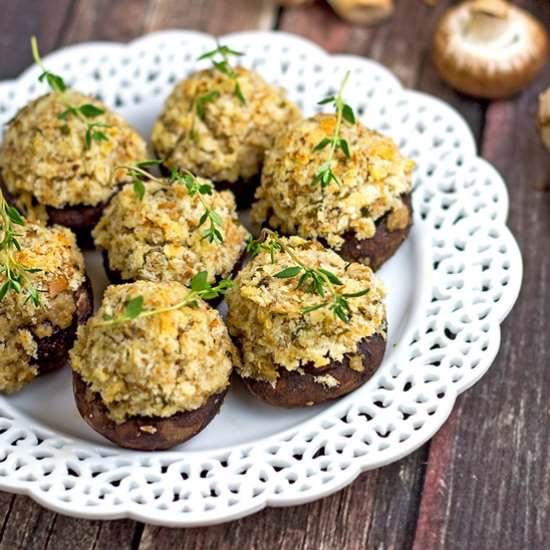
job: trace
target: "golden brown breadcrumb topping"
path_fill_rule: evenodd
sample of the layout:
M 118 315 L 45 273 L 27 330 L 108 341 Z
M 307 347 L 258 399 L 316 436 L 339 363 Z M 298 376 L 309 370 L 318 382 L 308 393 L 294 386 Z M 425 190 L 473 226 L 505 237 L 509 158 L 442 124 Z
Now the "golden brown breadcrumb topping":
M 143 296 L 145 309 L 153 310 L 174 305 L 185 298 L 189 290 L 178 282 L 158 283 L 139 281 L 135 283 L 108 287 L 98 312 L 83 326 L 79 328 L 77 341 L 71 353 L 72 367 L 88 385 L 92 391 L 98 393 L 114 421 L 120 423 L 132 416 L 168 417 L 178 412 L 195 410 L 205 404 L 209 397 L 223 391 L 228 386 L 233 364 L 239 364 L 238 354 L 230 339 L 225 325 L 218 312 L 200 299 L 193 304 L 179 309 L 138 318 L 128 322 L 109 326 L 102 325 L 103 316 L 120 314 L 129 298 Z
M 236 67 L 242 92 L 247 101 L 244 105 L 234 93 L 234 82 L 216 70 L 206 70 L 195 73 L 177 85 L 167 100 L 164 109 L 153 130 L 152 139 L 155 150 L 168 166 L 188 169 L 199 175 L 216 181 L 235 182 L 240 179 L 247 180 L 259 174 L 266 149 L 271 147 L 276 136 L 286 125 L 301 118 L 299 109 L 286 98 L 286 94 L 282 89 L 270 85 L 257 73 L 241 67 Z M 194 103 L 197 98 L 214 90 L 218 91 L 221 96 L 205 105 L 204 121 L 194 114 Z M 190 134 L 194 126 L 198 139 L 192 140 Z
M 57 226 L 47 228 L 33 223 L 28 223 L 19 229 L 21 234 L 19 240 L 22 250 L 16 253 L 16 261 L 27 268 L 42 270 L 37 272 L 27 274 L 29 280 L 41 293 L 42 307 L 37 307 L 27 300 L 24 293 L 9 292 L 0 303 L 0 391 L 11 393 L 20 389 L 38 374 L 36 362 L 38 349 L 37 340 L 52 335 L 55 328 L 66 329 L 72 324 L 76 308 L 75 294 L 84 282 L 84 260 L 77 246 L 73 233 L 68 229 Z
M 204 197 L 210 208 L 220 216 L 223 222 L 223 243 L 212 243 L 202 237 L 205 226 L 199 227 L 200 219 L 204 211 L 198 195 L 190 196 L 184 183 L 165 180 L 163 184 L 152 181 L 145 182 L 146 191 L 142 201 L 136 194 L 131 185 L 126 185 L 111 201 L 93 232 L 96 245 L 108 251 L 109 265 L 112 270 L 119 271 L 124 279 L 141 279 L 153 281 L 178 281 L 186 285 L 197 272 L 208 271 L 212 283 L 217 276 L 228 276 L 243 253 L 248 232 L 239 222 L 233 194 L 228 191 L 214 193 Z M 207 182 L 198 178 L 200 185 Z
M 322 298 L 297 288 L 296 278 L 275 278 L 275 274 L 293 265 L 293 261 L 284 253 L 275 254 L 275 264 L 266 252 L 261 253 L 243 268 L 236 279 L 237 286 L 229 291 L 226 297 L 229 307 L 227 323 L 231 334 L 239 341 L 243 355 L 243 365 L 240 371 L 243 376 L 275 383 L 278 376 L 277 368 L 285 368 L 290 371 L 299 371 L 304 364 L 311 363 L 316 367 L 326 366 L 332 361 L 341 361 L 345 354 L 351 355 L 352 362 L 360 341 L 377 333 L 385 335 L 386 311 L 384 302 L 385 288 L 369 267 L 356 263 L 347 264 L 339 255 L 316 242 L 294 237 L 280 240 L 293 248 L 305 265 L 332 271 L 344 285 L 339 290 L 346 293 L 356 293 L 368 288 L 369 292 L 363 296 L 349 300 L 352 314 L 348 325 L 335 317 L 327 307 L 305 314 L 304 308 L 317 305 Z M 329 378 L 320 376 L 318 382 L 328 385 L 334 382 Z
M 318 184 L 312 184 L 316 174 L 324 160 L 324 151 L 314 151 L 315 146 L 322 140 L 332 135 L 336 119 L 335 115 L 319 114 L 289 127 L 279 135 L 272 149 L 267 152 L 262 175 L 262 182 L 256 193 L 257 202 L 252 207 L 252 219 L 259 224 L 268 221 L 270 226 L 288 234 L 297 234 L 306 238 L 324 238 L 334 249 L 340 249 L 344 242 L 342 234 L 351 231 L 360 239 L 369 239 L 375 234 L 375 222 L 387 213 L 397 212 L 391 220 L 392 230 L 406 227 L 410 222 L 407 208 L 403 205 L 402 196 L 411 192 L 411 174 L 415 164 L 403 156 L 393 141 L 377 132 L 367 129 L 359 121 L 354 125 L 343 123 L 340 135 L 348 142 L 352 157 L 348 160 L 342 151 L 337 151 L 332 168 L 341 185 L 333 182 L 324 189 Z
M 106 201 L 116 189 L 116 185 L 129 180 L 126 171 L 119 166 L 138 162 L 147 158 L 146 145 L 140 135 L 117 114 L 111 111 L 100 101 L 69 89 L 65 95 L 72 105 L 79 106 L 88 103 L 105 110 L 105 114 L 98 117 L 98 121 L 110 126 L 102 129 L 109 139 L 102 141 L 94 141 L 89 148 L 85 147 L 86 124 L 74 115 L 62 120 L 59 116 L 66 108 L 54 92 L 35 99 L 19 112 L 6 128 L 0 151 L 0 172 L 8 191 L 18 199 L 21 207 L 27 211 L 30 207 L 30 198 L 34 197 L 42 208 L 35 215 L 44 217 L 44 205 L 59 208 L 69 205 L 97 205 Z

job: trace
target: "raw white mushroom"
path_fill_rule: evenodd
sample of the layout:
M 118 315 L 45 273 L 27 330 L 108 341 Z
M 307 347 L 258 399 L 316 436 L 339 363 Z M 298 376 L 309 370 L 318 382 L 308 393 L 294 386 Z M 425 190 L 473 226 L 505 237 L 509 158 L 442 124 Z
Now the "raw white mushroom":
M 548 56 L 548 36 L 542 24 L 527 12 L 503 0 L 469 0 L 449 10 L 443 17 L 439 24 L 434 37 L 433 48 L 434 61 L 443 79 L 460 91 L 475 96 L 494 99 L 508 97 L 518 92 L 528 85 L 544 64 Z
M 394 4 L 393 0 L 329 0 L 330 5 L 339 16 L 352 23 L 361 24 L 375 24 L 387 18 L 393 14 L 394 8 Z

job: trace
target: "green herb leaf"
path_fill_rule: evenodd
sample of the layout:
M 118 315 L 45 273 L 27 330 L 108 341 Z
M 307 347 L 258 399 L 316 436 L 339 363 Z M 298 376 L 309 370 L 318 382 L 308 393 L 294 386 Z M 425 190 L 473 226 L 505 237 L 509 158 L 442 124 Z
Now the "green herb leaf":
M 283 270 L 275 274 L 274 277 L 279 278 L 290 278 L 294 277 L 299 274 L 302 270 L 302 268 L 298 266 L 294 266 L 296 267 L 290 267 Z
M 348 143 L 345 139 L 340 139 L 339 145 L 342 150 L 347 158 L 350 159 L 351 157 L 351 155 Z
M 2 285 L 0 288 L 0 301 L 2 301 L 5 297 L 11 288 L 11 285 L 9 280 L 6 280 Z
M 203 213 L 199 221 L 199 227 L 201 226 L 208 220 L 209 216 L 208 211 L 207 211 Z
M 58 115 L 58 118 L 62 120 L 67 120 L 70 115 L 74 116 L 77 114 L 77 110 L 73 107 L 67 107 L 67 109 Z
M 62 93 L 66 90 L 66 86 L 63 79 L 59 76 L 52 73 L 46 72 L 45 74 L 47 82 L 51 89 L 58 93 Z
M 212 102 L 216 100 L 216 99 L 220 97 L 220 92 L 216 90 L 212 91 L 199 97 L 195 100 L 195 106 L 196 112 L 198 116 L 203 121 L 205 117 L 205 108 L 207 104 Z
M 142 296 L 138 296 L 130 299 L 127 303 L 125 307 L 124 314 L 128 319 L 134 319 L 138 317 L 144 310 L 144 302 Z
M 336 98 L 334 96 L 330 96 L 318 102 L 318 105 L 323 105 L 328 104 L 334 102 Z
M 11 206 L 6 208 L 6 212 L 9 218 L 14 224 L 22 226 L 25 225 L 25 221 L 23 217 L 21 215 L 17 208 Z
M 200 194 L 207 195 L 212 195 L 213 193 L 213 188 L 211 184 L 201 184 L 198 189 Z
M 307 307 L 302 310 L 304 314 L 308 314 L 315 311 L 325 307 L 327 306 L 329 302 L 325 302 L 312 306 Z
M 367 288 L 363 290 L 358 292 L 352 293 L 344 294 L 342 295 L 346 298 L 357 298 L 366 295 L 370 290 L 371 289 Z
M 90 127 L 88 127 L 85 134 L 85 143 L 86 149 L 90 150 L 92 143 L 92 128 Z
M 355 114 L 353 110 L 350 105 L 346 104 L 343 107 L 342 111 L 342 115 L 344 119 L 352 125 L 356 123 L 356 119 Z
M 134 179 L 133 184 L 133 189 L 135 194 L 136 194 L 140 201 L 143 200 L 146 191 L 145 186 L 143 181 L 139 179 Z
M 323 150 L 326 147 L 333 142 L 332 141 L 330 138 L 324 138 L 314 147 L 313 151 L 316 152 Z
M 91 104 L 85 104 L 81 106 L 80 106 L 79 110 L 82 114 L 83 115 L 88 118 L 94 118 L 101 115 L 105 114 L 105 111 Z
M 242 92 L 241 87 L 239 82 L 237 81 L 235 84 L 234 93 L 243 105 L 246 104 L 246 100 Z
M 223 221 L 220 215 L 216 212 L 212 210 L 210 210 L 209 218 L 210 216 L 210 218 L 216 225 L 221 226 L 223 225 Z
M 332 308 L 333 313 L 340 319 L 347 324 L 348 324 L 350 320 L 349 316 L 343 309 L 338 307 L 333 307 L 335 308 Z
M 325 275 L 329 280 L 332 283 L 340 286 L 343 285 L 342 281 L 333 273 L 329 271 L 319 267 L 319 271 Z
M 209 286 L 208 279 L 208 271 L 202 271 L 195 275 L 191 281 L 191 290 L 198 292 L 205 289 Z

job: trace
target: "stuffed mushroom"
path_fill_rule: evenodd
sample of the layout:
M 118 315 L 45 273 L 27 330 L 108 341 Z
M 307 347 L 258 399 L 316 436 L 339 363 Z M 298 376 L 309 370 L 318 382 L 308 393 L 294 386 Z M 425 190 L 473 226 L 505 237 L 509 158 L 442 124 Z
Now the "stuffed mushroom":
M 270 85 L 256 72 L 238 66 L 230 69 L 230 76 L 215 69 L 196 72 L 178 84 L 167 100 L 163 111 L 153 129 L 152 140 L 156 152 L 167 168 L 183 168 L 191 170 L 199 176 L 213 180 L 219 189 L 229 188 L 234 192 L 240 207 L 248 206 L 253 198 L 259 179 L 265 151 L 271 147 L 277 134 L 287 125 L 302 118 L 298 109 L 288 98 L 283 90 Z
M 0 392 L 12 393 L 19 390 L 39 375 L 62 367 L 66 362 L 75 338 L 78 325 L 86 321 L 92 310 L 92 300 L 91 287 L 86 277 L 83 257 L 77 246 L 74 234 L 69 230 L 61 226 L 45 227 L 32 222 L 17 228 L 17 239 L 20 249 L 9 252 L 3 249 L 0 273 L 0 376 Z M 8 276 L 5 254 L 9 254 L 10 271 Z
M 99 311 L 79 330 L 76 343 L 71 352 L 71 363 L 73 370 L 73 385 L 77 406 L 83 418 L 94 430 L 121 447 L 148 451 L 166 449 L 183 442 L 202 430 L 221 408 L 234 364 L 239 364 L 239 356 L 217 311 L 195 296 L 187 303 L 192 291 L 178 283 L 155 283 L 139 281 L 131 284 L 108 287 Z
M 365 383 L 380 364 L 385 351 L 386 329 L 385 289 L 369 267 L 356 263 L 347 263 L 336 253 L 323 247 L 319 242 L 290 237 L 272 239 L 271 246 L 261 245 L 257 256 L 237 275 L 236 286 L 227 293 L 229 331 L 242 353 L 242 366 L 237 370 L 249 391 L 272 406 L 299 407 L 318 403 L 345 395 Z
M 178 179 L 152 177 L 143 183 L 142 192 L 137 192 L 134 185 L 125 185 L 111 201 L 93 232 L 96 246 L 104 251 L 105 267 L 112 282 L 143 280 L 164 282 L 173 281 L 188 284 L 196 271 L 208 271 L 211 283 L 237 271 L 243 258 L 248 232 L 240 222 L 237 215 L 234 196 L 230 191 L 215 191 L 209 182 L 186 173 Z
M 408 234 L 412 221 L 411 194 L 414 162 L 403 156 L 393 141 L 377 132 L 368 129 L 357 120 L 353 125 L 342 120 L 337 140 L 346 140 L 346 150 L 335 150 L 329 169 L 326 162 L 327 150 L 319 147 L 331 140 L 338 122 L 337 115 L 319 114 L 291 126 L 279 135 L 272 149 L 268 151 L 263 169 L 261 185 L 256 193 L 257 200 L 252 209 L 252 220 L 286 234 L 296 234 L 302 237 L 319 239 L 347 260 L 364 263 L 376 270 L 396 251 Z M 320 169 L 331 170 L 332 179 L 320 180 Z
M 129 180 L 123 165 L 132 164 L 147 158 L 145 141 L 118 115 L 111 111 L 100 101 L 75 91 L 67 89 L 61 94 L 52 92 L 33 101 L 17 113 L 6 129 L 0 151 L 0 176 L 5 190 L 12 200 L 27 216 L 66 226 L 74 230 L 83 244 L 88 244 L 90 231 L 97 222 L 105 205 L 121 184 Z M 67 105 L 74 109 L 83 109 L 91 118 L 69 113 Z

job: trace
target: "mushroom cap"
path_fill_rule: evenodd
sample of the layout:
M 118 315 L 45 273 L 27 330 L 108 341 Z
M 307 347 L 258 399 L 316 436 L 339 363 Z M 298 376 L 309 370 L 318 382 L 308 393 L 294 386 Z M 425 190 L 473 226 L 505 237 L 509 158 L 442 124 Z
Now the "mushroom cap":
M 433 43 L 434 62 L 442 78 L 459 91 L 478 97 L 497 99 L 512 96 L 528 85 L 542 67 L 548 56 L 549 42 L 547 33 L 541 23 L 526 11 L 502 0 L 469 0 L 449 10 L 442 18 L 435 32 Z
M 352 23 L 366 25 L 378 23 L 392 15 L 394 10 L 394 4 L 393 0 L 328 0 L 335 12 L 342 18 Z
M 541 138 L 546 148 L 550 151 L 550 87 L 544 93 L 540 95 L 539 100 L 538 123 L 539 130 Z

